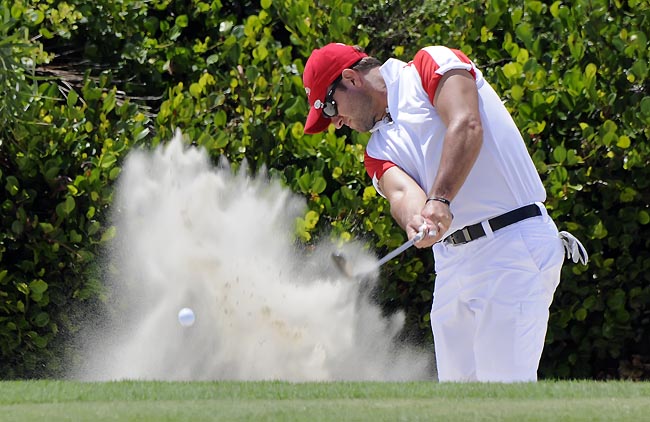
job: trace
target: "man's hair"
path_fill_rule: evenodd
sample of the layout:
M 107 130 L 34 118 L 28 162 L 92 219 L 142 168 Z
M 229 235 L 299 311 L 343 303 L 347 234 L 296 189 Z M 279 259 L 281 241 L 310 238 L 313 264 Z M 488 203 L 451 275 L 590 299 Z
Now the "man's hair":
M 376 67 L 380 67 L 382 64 L 377 58 L 368 56 L 361 59 L 358 63 L 351 67 L 352 69 L 363 72 Z M 357 45 L 354 45 L 353 48 L 360 52 L 364 52 L 363 48 Z
M 349 68 L 361 72 L 365 72 L 371 69 L 382 66 L 382 63 L 376 57 L 366 56 Z M 364 52 L 363 48 L 357 45 L 354 45 L 353 48 L 360 52 Z M 339 84 L 337 89 L 344 91 L 346 90 L 345 84 Z

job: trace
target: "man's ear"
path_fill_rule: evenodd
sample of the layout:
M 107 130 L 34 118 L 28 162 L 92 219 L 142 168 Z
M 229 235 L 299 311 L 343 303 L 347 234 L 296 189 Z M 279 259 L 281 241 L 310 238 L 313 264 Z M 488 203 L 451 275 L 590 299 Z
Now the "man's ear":
M 361 76 L 361 73 L 353 69 L 343 69 L 342 75 L 343 79 L 349 80 L 351 84 L 355 86 L 359 86 L 363 85 L 363 80 Z

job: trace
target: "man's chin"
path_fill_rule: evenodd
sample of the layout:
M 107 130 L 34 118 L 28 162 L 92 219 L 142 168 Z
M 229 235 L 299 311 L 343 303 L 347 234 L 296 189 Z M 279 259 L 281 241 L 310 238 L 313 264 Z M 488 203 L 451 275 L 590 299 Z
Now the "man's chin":
M 369 132 L 374 128 L 378 121 L 373 119 L 371 122 L 367 122 L 362 128 L 355 128 L 356 131 L 363 133 Z

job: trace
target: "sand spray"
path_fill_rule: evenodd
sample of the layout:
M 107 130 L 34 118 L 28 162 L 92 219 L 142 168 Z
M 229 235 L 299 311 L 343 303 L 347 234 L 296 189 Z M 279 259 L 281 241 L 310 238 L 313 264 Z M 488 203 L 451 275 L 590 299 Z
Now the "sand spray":
M 341 275 L 329 259 L 336 246 L 323 243 L 308 251 L 300 250 L 293 237 L 295 218 L 304 212 L 305 200 L 263 174 L 252 178 L 244 168 L 234 174 L 225 161 L 214 167 L 203 149 L 188 146 L 179 133 L 169 142 L 150 151 L 133 150 L 126 159 L 117 188 L 111 215 L 118 234 L 110 249 L 104 271 L 108 290 L 110 314 L 103 323 L 86 329 L 84 356 L 71 377 L 87 380 L 144 379 L 171 380 L 270 380 L 307 381 L 352 380 L 409 380 L 432 379 L 430 352 L 394 342 L 405 321 L 401 313 L 385 318 L 378 307 L 371 302 L 357 282 Z M 376 259 L 359 244 L 351 243 L 344 246 L 346 255 L 362 265 Z M 177 320 L 178 311 L 186 306 L 193 310 L 197 321 L 190 327 L 182 327 Z

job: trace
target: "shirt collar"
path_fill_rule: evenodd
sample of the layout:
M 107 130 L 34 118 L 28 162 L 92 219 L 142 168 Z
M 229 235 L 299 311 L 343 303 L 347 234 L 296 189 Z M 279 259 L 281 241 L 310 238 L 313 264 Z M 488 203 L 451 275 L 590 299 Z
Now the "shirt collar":
M 391 125 L 393 124 L 393 120 L 391 116 L 390 111 L 388 107 L 387 106 L 385 112 L 386 110 L 387 115 L 382 119 L 380 121 L 376 122 L 372 129 L 368 132 L 372 133 L 379 129 L 380 128 L 386 125 Z

